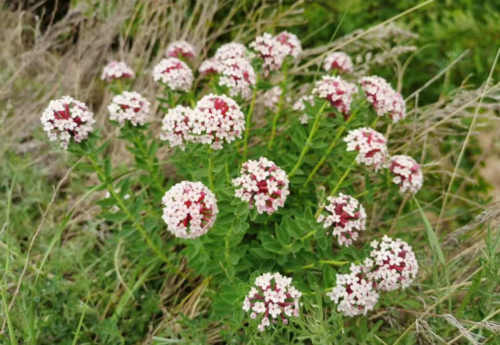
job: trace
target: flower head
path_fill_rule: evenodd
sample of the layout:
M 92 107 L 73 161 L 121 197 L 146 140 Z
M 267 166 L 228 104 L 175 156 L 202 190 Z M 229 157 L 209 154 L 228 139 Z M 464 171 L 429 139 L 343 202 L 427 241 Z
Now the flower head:
M 337 76 L 323 76 L 323 78 L 315 83 L 315 86 L 312 92 L 313 94 L 330 102 L 331 106 L 335 108 L 345 116 L 343 117 L 348 117 L 350 113 L 350 109 L 353 96 L 357 91 L 357 87 L 355 85 L 348 82 Z
M 389 166 L 388 167 L 390 171 L 394 176 L 392 181 L 399 186 L 402 193 L 407 192 L 414 194 L 419 191 L 422 186 L 423 182 L 423 176 L 422 171 L 419 164 L 411 157 L 404 155 L 395 155 L 390 158 Z
M 92 132 L 95 121 L 92 113 L 84 103 L 76 100 L 69 96 L 65 96 L 59 99 L 52 100 L 42 114 L 41 121 L 44 130 L 47 134 L 50 141 L 59 141 L 61 146 L 66 149 L 71 139 L 78 143 L 88 138 L 89 133 Z
M 296 59 L 299 57 L 302 52 L 302 48 L 301 43 L 297 36 L 293 34 L 286 31 L 283 31 L 273 38 L 286 49 L 286 55 L 289 55 Z
M 334 52 L 327 55 L 324 61 L 323 67 L 325 71 L 329 72 L 330 71 L 336 70 L 341 73 L 351 73 L 353 70 L 353 64 L 351 58 L 346 53 L 342 52 Z
M 359 236 L 359 232 L 366 230 L 366 219 L 367 217 L 363 206 L 356 199 L 351 196 L 340 193 L 338 197 L 328 196 L 328 203 L 324 208 L 323 212 L 318 216 L 317 221 L 323 224 L 324 229 L 329 229 L 333 228 L 332 235 L 337 237 L 339 245 L 350 246 Z
M 336 286 L 326 295 L 337 304 L 337 310 L 347 316 L 365 315 L 368 311 L 372 310 L 378 301 L 379 295 L 374 288 L 371 280 L 367 278 L 367 273 L 370 271 L 373 264 L 371 260 L 366 259 L 363 264 L 356 265 L 351 263 L 350 273 L 346 274 L 337 274 L 336 279 Z
M 117 121 L 122 125 L 127 120 L 131 122 L 134 126 L 143 125 L 147 122 L 150 114 L 150 102 L 138 93 L 125 91 L 121 94 L 114 96 L 110 105 L 107 107 L 110 114 L 110 120 Z
M 183 181 L 176 184 L 163 195 L 162 204 L 164 205 L 162 218 L 168 226 L 168 230 L 177 237 L 189 239 L 196 238 L 206 233 L 214 224 L 218 210 L 215 195 L 204 185 L 200 182 L 195 182 Z
M 249 54 L 247 48 L 243 44 L 235 42 L 231 42 L 226 44 L 221 45 L 216 51 L 214 56 L 215 60 L 223 62 L 228 59 L 235 58 L 247 58 Z
M 406 109 L 404 100 L 401 94 L 395 91 L 385 79 L 377 76 L 361 77 L 360 83 L 362 88 L 366 95 L 368 101 L 374 108 L 378 116 L 382 116 L 388 114 L 393 121 L 396 122 L 406 117 Z
M 281 67 L 285 58 L 288 54 L 291 48 L 287 46 L 274 39 L 272 35 L 268 33 L 264 33 L 262 36 L 258 36 L 250 45 L 262 60 L 263 62 L 263 68 L 266 74 L 267 74 L 271 71 L 279 70 Z
M 418 272 L 418 263 L 411 247 L 405 242 L 399 239 L 394 240 L 385 235 L 380 242 L 375 240 L 371 242 L 372 249 L 370 256 L 374 263 L 373 267 L 368 276 L 374 283 L 377 289 L 388 291 L 396 290 L 400 288 L 404 289 L 410 286 L 416 277 Z
M 192 117 L 193 109 L 180 105 L 176 106 L 176 107 L 169 109 L 162 122 L 162 126 L 160 135 L 160 139 L 168 142 L 171 147 L 179 147 L 183 150 L 186 142 L 194 140 L 192 134 Z
M 262 156 L 259 160 L 249 160 L 242 165 L 239 177 L 233 179 L 232 183 L 236 188 L 235 195 L 242 200 L 249 203 L 251 208 L 255 206 L 259 214 L 266 212 L 268 215 L 274 213 L 279 207 L 283 207 L 289 192 L 289 181 L 286 172 L 280 168 L 273 162 Z
M 245 58 L 231 58 L 221 62 L 220 71 L 219 85 L 228 87 L 229 95 L 233 97 L 240 96 L 244 99 L 249 99 L 252 94 L 252 88 L 256 83 L 256 76 L 252 65 Z
M 243 305 L 243 310 L 251 313 L 250 317 L 253 319 L 261 319 L 257 330 L 262 331 L 273 323 L 280 321 L 284 324 L 288 324 L 288 318 L 298 316 L 300 305 L 299 300 L 302 294 L 291 284 L 292 279 L 277 273 L 264 273 L 256 278 L 254 287 L 252 287 L 245 299 Z
M 224 142 L 230 143 L 241 136 L 245 128 L 245 118 L 238 105 L 234 100 L 224 95 L 219 95 L 209 94 L 200 99 L 197 104 L 190 117 L 190 121 L 191 131 L 193 135 L 194 141 L 204 144 L 210 144 L 213 149 L 221 149 Z
M 166 57 L 181 58 L 188 59 L 192 58 L 196 56 L 196 52 L 193 46 L 189 43 L 185 41 L 177 41 L 170 43 L 166 50 Z
M 386 144 L 386 140 L 384 136 L 371 128 L 363 127 L 364 128 L 355 129 L 348 132 L 347 136 L 343 139 L 347 144 L 347 151 L 358 151 L 358 154 L 356 158 L 356 163 L 362 163 L 368 166 L 373 166 L 377 170 L 384 165 L 385 162 L 388 157 L 388 152 Z
M 116 79 L 121 79 L 134 78 L 135 74 L 133 70 L 124 62 L 120 61 L 112 61 L 104 67 L 101 75 L 101 79 L 109 82 Z
M 164 58 L 154 67 L 153 72 L 153 78 L 156 82 L 160 82 L 166 84 L 171 90 L 178 91 L 189 91 L 193 82 L 193 75 L 191 69 L 182 61 L 176 58 Z
M 223 67 L 222 63 L 217 60 L 214 58 L 210 58 L 203 61 L 198 70 L 200 74 L 207 75 L 213 74 L 217 74 L 221 72 Z

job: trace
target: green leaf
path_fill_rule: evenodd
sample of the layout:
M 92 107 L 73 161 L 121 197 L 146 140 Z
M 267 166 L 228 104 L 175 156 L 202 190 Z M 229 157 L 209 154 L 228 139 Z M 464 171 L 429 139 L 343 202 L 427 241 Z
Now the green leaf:
M 422 218 L 423 219 L 426 231 L 430 245 L 433 250 L 435 255 L 437 256 L 439 260 L 442 265 L 445 265 L 445 261 L 443 253 L 437 237 L 428 219 L 425 214 L 416 198 L 414 197 L 413 199 L 415 202 Z

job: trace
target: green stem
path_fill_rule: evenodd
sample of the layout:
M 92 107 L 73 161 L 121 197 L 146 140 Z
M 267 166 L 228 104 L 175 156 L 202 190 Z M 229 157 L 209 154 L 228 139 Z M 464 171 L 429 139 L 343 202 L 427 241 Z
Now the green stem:
M 288 73 L 288 64 L 285 64 L 283 68 L 284 76 L 284 78 L 280 86 L 281 86 L 281 93 L 278 105 L 278 109 L 273 118 L 271 134 L 270 139 L 268 143 L 268 149 L 271 149 L 273 145 L 274 139 L 276 135 L 277 127 L 278 120 L 281 115 L 285 98 L 287 89 L 286 85 L 287 81 Z
M 248 141 L 250 133 L 252 117 L 256 100 L 257 89 L 256 85 L 253 90 L 252 97 L 249 109 L 247 113 L 246 120 L 246 125 L 244 137 L 243 157 L 243 161 L 246 161 L 247 157 L 248 145 Z
M 324 102 L 323 104 L 316 115 L 315 119 L 308 137 L 306 142 L 300 154 L 299 158 L 297 162 L 288 175 L 290 179 L 296 172 L 300 167 L 302 163 L 304 158 L 307 153 L 312 142 L 314 136 L 319 127 L 319 125 L 322 113 L 328 102 Z
M 149 236 L 146 229 L 141 225 L 135 215 L 128 209 L 123 200 L 115 191 L 113 187 L 109 182 L 101 167 L 93 156 L 90 154 L 87 156 L 96 172 L 98 175 L 99 179 L 105 186 L 107 190 L 116 202 L 121 210 L 125 213 L 126 217 L 131 221 L 134 226 L 139 232 L 150 248 L 162 261 L 166 263 L 167 267 L 176 273 L 185 277 L 185 273 L 182 272 L 174 266 L 165 254 L 157 247 Z
M 212 170 L 213 172 L 213 155 L 212 150 L 213 149 L 209 148 L 208 155 L 208 170 L 207 172 L 209 181 L 209 185 L 211 190 L 214 191 L 214 184 Z
M 145 137 L 139 133 L 136 132 L 134 136 L 135 143 L 136 143 L 139 150 L 142 156 L 141 158 L 146 162 L 147 171 L 153 178 L 152 180 L 153 184 L 153 188 L 154 188 L 161 193 L 163 190 L 163 186 L 161 178 L 158 167 L 158 162 L 155 162 L 155 159 L 148 154 L 147 146 L 144 141 Z M 140 130 L 135 128 L 133 129 L 138 131 Z
M 336 135 L 330 144 L 327 150 L 320 160 L 313 169 L 307 178 L 305 184 L 304 182 L 304 186 L 308 186 L 307 185 L 312 179 L 316 173 L 324 163 L 330 154 L 337 144 L 340 137 L 344 132 L 357 113 L 356 111 L 351 114 L 351 115 L 343 126 L 338 129 Z

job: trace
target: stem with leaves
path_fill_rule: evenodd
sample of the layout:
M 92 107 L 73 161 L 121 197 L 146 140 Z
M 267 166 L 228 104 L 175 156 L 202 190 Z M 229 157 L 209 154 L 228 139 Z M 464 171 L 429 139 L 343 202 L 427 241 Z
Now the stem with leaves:
M 283 73 L 284 77 L 283 80 L 280 85 L 281 89 L 281 92 L 278 104 L 278 108 L 273 119 L 270 139 L 268 143 L 268 147 L 269 151 L 272 148 L 276 134 L 278 120 L 281 115 L 283 109 L 284 101 L 286 96 L 287 88 L 288 69 L 288 65 L 286 62 L 283 67 Z

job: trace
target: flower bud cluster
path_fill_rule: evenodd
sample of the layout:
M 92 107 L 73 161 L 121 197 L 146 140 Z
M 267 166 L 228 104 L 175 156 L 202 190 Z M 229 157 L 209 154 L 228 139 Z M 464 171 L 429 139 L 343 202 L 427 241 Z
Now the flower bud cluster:
M 170 57 L 162 59 L 153 69 L 153 78 L 155 82 L 160 82 L 164 84 L 173 91 L 189 91 L 192 85 L 193 81 L 193 74 L 191 70 L 187 64 L 177 58 Z
M 150 114 L 150 102 L 138 93 L 126 91 L 121 94 L 114 96 L 111 103 L 108 107 L 110 120 L 117 121 L 122 126 L 126 121 L 130 121 L 134 126 L 143 125 L 147 122 Z
M 190 59 L 196 56 L 196 52 L 193 46 L 189 43 L 185 41 L 175 41 L 171 43 L 167 46 L 166 52 L 166 56 L 169 57 L 177 58 Z
M 406 108 L 404 100 L 401 94 L 393 89 L 389 83 L 383 78 L 377 76 L 361 77 L 360 83 L 362 88 L 366 95 L 368 101 L 374 108 L 378 116 L 382 116 L 388 114 L 392 120 L 395 123 L 406 117 Z
M 301 43 L 295 35 L 285 31 L 273 37 L 271 34 L 267 33 L 257 37 L 249 46 L 256 52 L 263 62 L 263 68 L 266 74 L 272 71 L 279 70 L 282 66 L 284 61 L 287 56 L 291 56 L 296 60 L 302 52 Z
M 344 115 L 344 117 L 348 117 L 350 113 L 350 109 L 353 97 L 357 92 L 357 86 L 344 80 L 338 76 L 323 76 L 322 79 L 316 82 L 312 94 L 318 97 L 329 101 L 331 105 Z
M 364 128 L 355 129 L 348 132 L 347 136 L 343 139 L 347 144 L 347 151 L 359 151 L 355 162 L 364 164 L 368 166 L 373 166 L 376 171 L 381 168 L 387 160 L 388 156 L 387 142 L 384 136 L 378 132 L 368 127 L 362 127 Z
M 260 320 L 258 330 L 262 332 L 267 327 L 275 323 L 279 320 L 284 324 L 288 324 L 290 317 L 297 317 L 299 314 L 299 309 L 300 305 L 299 300 L 302 294 L 291 284 L 292 279 L 281 275 L 280 273 L 264 273 L 256 278 L 254 287 L 252 287 L 245 299 L 243 305 L 243 310 L 250 313 L 250 318 Z
M 101 75 L 101 79 L 109 82 L 116 79 L 123 79 L 134 78 L 135 74 L 133 70 L 124 62 L 120 61 L 112 61 L 104 67 Z
M 353 64 L 351 58 L 346 53 L 342 52 L 334 52 L 327 55 L 324 61 L 323 69 L 328 72 L 336 70 L 340 73 L 349 73 L 353 72 Z
M 399 186 L 402 193 L 408 192 L 414 194 L 419 191 L 423 184 L 423 174 L 419 164 L 411 157 L 404 155 L 396 155 L 391 157 L 387 167 L 394 176 L 392 181 Z

